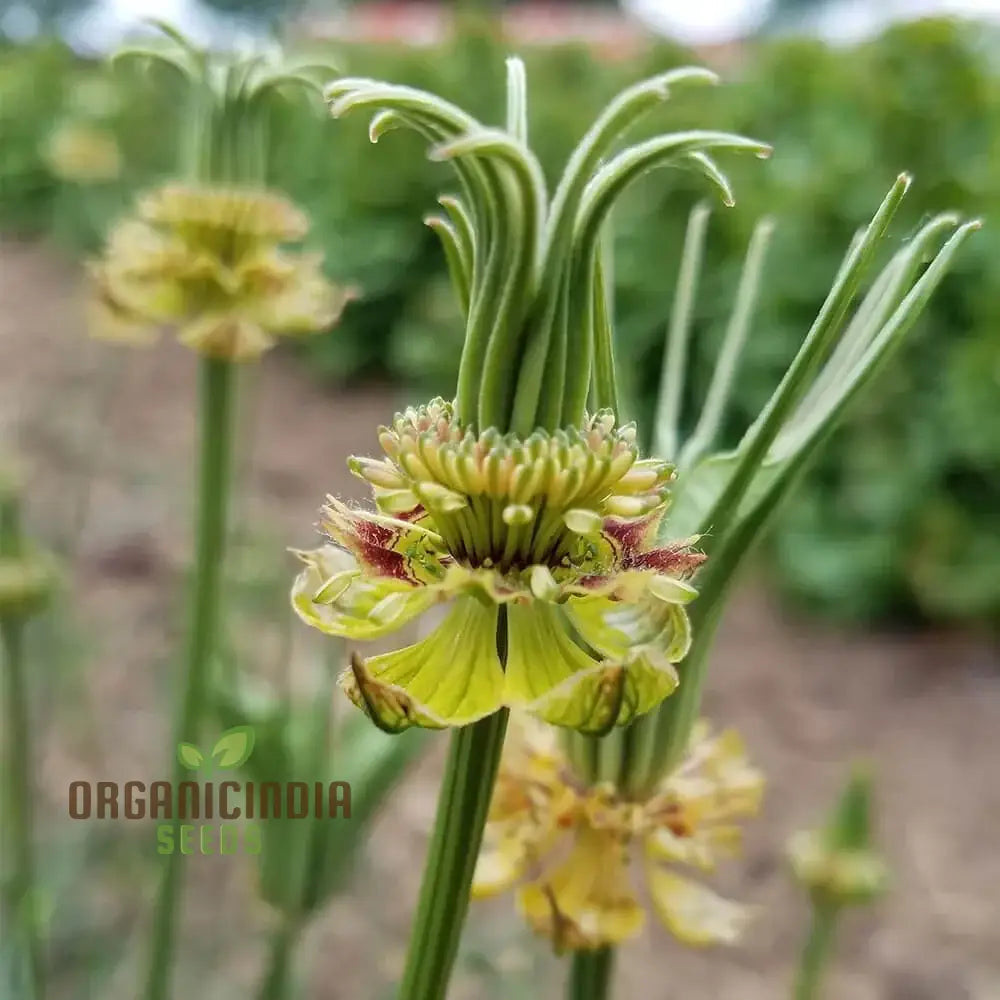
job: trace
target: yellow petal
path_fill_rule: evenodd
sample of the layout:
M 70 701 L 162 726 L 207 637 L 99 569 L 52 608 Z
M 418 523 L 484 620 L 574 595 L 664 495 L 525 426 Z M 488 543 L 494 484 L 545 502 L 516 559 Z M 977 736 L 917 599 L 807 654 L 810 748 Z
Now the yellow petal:
M 664 794 L 682 804 L 687 822 L 693 827 L 756 814 L 759 810 L 764 788 L 764 774 L 751 765 L 747 759 L 742 739 L 734 730 L 728 730 L 715 737 L 710 736 L 706 727 L 699 727 L 692 737 L 687 756 L 687 764 L 666 779 L 663 785 Z
M 428 589 L 385 577 L 373 578 L 357 575 L 358 564 L 351 555 L 333 546 L 326 546 L 316 550 L 297 553 L 306 565 L 295 581 L 291 596 L 292 606 L 301 619 L 311 626 L 327 634 L 358 640 L 373 639 L 394 631 L 424 612 L 435 602 L 436 595 Z M 348 580 L 348 584 L 332 602 L 327 599 L 330 580 Z M 387 603 L 388 598 L 394 598 L 391 604 Z
M 394 731 L 412 725 L 434 728 L 465 725 L 491 714 L 501 708 L 504 676 L 496 648 L 497 609 L 471 597 L 461 597 L 456 600 L 444 621 L 426 638 L 403 649 L 373 657 L 342 675 L 342 684 L 352 701 L 371 715 L 375 721 Z
M 204 314 L 182 326 L 177 333 L 179 341 L 206 357 L 232 362 L 254 361 L 273 345 L 273 339 L 262 326 L 248 319 L 230 313 L 210 314 Z
M 625 725 L 637 716 L 651 710 L 676 688 L 678 679 L 673 665 L 652 647 L 643 647 L 639 652 L 628 650 L 621 661 L 595 659 L 573 640 L 563 608 L 536 602 L 527 606 L 512 604 L 509 609 L 509 644 L 505 695 L 507 704 L 525 709 L 548 723 L 599 736 L 615 725 Z
M 742 839 L 742 830 L 736 825 L 710 825 L 687 836 L 678 835 L 666 827 L 659 827 L 650 834 L 647 840 L 647 850 L 650 856 L 660 860 L 689 865 L 706 872 L 714 870 L 720 856 L 730 857 L 738 854 Z
M 564 770 L 565 766 L 553 728 L 542 725 L 528 716 L 516 714 L 511 717 L 473 884 L 473 896 L 482 897 L 500 893 L 525 877 L 531 868 L 539 866 L 546 855 L 572 825 L 578 808 L 577 792 L 566 783 Z
M 650 863 L 647 867 L 648 884 L 656 912 L 671 933 L 682 943 L 694 946 L 736 943 L 751 915 L 748 908 L 720 896 L 698 883 L 679 875 L 660 865 Z
M 624 845 L 612 835 L 583 826 L 579 828 L 571 855 L 547 878 L 524 888 L 519 895 L 519 907 L 528 922 L 536 932 L 550 938 L 558 951 L 595 948 L 619 944 L 636 935 L 642 928 L 645 916 L 631 885 Z
M 508 705 L 525 709 L 550 723 L 596 733 L 605 732 L 617 722 L 623 691 L 623 680 L 619 671 L 609 678 L 603 674 L 604 667 L 573 642 L 566 631 L 565 620 L 559 607 L 538 602 L 530 605 L 511 604 L 508 608 L 508 653 L 506 675 L 505 700 Z
M 617 600 L 604 596 L 570 598 L 566 605 L 566 613 L 585 642 L 607 658 L 619 660 L 650 647 L 669 662 L 676 663 L 682 660 L 690 648 L 691 634 L 689 619 L 683 607 L 646 598 L 632 602 Z
M 278 295 L 267 294 L 266 283 L 261 290 L 255 313 L 268 328 L 289 335 L 303 335 L 326 329 L 337 322 L 347 304 L 358 296 L 354 289 L 334 286 L 326 280 L 314 258 L 307 258 L 295 265 L 286 289 Z
M 157 330 L 144 319 L 103 295 L 99 294 L 87 303 L 86 312 L 86 319 L 88 331 L 93 338 L 113 343 L 139 345 L 145 346 L 155 342 Z
M 477 860 L 472 887 L 472 898 L 487 898 L 510 889 L 524 877 L 530 862 L 534 855 L 526 838 L 510 833 L 497 837 L 494 843 L 490 843 L 490 828 L 488 824 L 484 845 Z
M 387 733 L 396 734 L 414 726 L 436 729 L 444 727 L 428 716 L 400 686 L 383 683 L 373 677 L 362 657 L 353 652 L 350 667 L 344 670 L 337 681 L 351 701 L 365 713 L 378 728 Z

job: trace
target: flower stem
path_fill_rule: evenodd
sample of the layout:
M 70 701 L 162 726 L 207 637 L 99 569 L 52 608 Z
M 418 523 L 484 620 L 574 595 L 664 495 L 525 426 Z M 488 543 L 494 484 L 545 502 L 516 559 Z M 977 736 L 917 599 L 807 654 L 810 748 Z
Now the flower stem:
M 5 803 L 10 833 L 11 868 L 5 909 L 12 935 L 21 939 L 26 957 L 28 987 L 23 995 L 31 1000 L 42 1000 L 45 994 L 44 949 L 36 916 L 36 887 L 32 822 L 31 741 L 23 658 L 23 622 L 6 617 L 0 624 L 5 666 L 4 712 L 7 743 L 5 756 L 8 785 Z
M 574 953 L 572 960 L 568 993 L 568 1000 L 605 1000 L 609 997 L 614 961 L 614 951 L 610 947 L 597 950 L 579 951 Z
M 795 1000 L 818 1000 L 822 976 L 831 952 L 838 907 L 825 902 L 814 902 L 810 933 L 802 952 L 795 984 L 794 996 Z
M 437 815 L 425 869 L 402 982 L 398 1000 L 443 1000 L 456 956 L 474 872 L 500 758 L 509 712 L 504 709 L 478 722 L 460 729 L 453 734 L 438 803 Z
M 7 877 L 4 896 L 4 921 L 22 941 L 27 963 L 27 983 L 22 995 L 31 1000 L 43 1000 L 46 991 L 45 980 L 44 948 L 37 919 L 36 869 L 34 861 L 32 783 L 31 769 L 33 761 L 27 687 L 24 669 L 23 640 L 24 621 L 15 614 L 0 618 L 0 641 L 3 651 L 5 749 L 4 758 L 6 780 L 3 803 L 6 816 L 3 859 Z M 12 497 L 4 497 L 0 502 L 0 557 L 15 558 L 21 555 L 22 541 L 20 530 L 18 501 Z
M 295 947 L 298 941 L 300 924 L 294 920 L 283 918 L 274 931 L 271 938 L 268 966 L 259 993 L 259 1000 L 285 1000 L 289 995 L 292 982 L 292 966 Z
M 196 533 L 196 559 L 186 663 L 183 678 L 183 694 L 175 729 L 175 741 L 197 742 L 209 688 L 209 676 L 217 641 L 220 586 L 224 553 L 231 468 L 233 383 L 234 373 L 229 362 L 208 359 L 202 362 L 201 381 L 201 438 L 199 468 L 199 492 Z M 180 897 L 181 854 L 178 849 L 179 819 L 174 819 L 175 852 L 166 855 L 162 878 L 155 906 L 151 953 L 145 995 L 148 1000 L 167 1000 L 170 992 L 170 974 L 173 955 L 177 905 Z M 187 773 L 175 759 L 172 785 L 176 789 Z

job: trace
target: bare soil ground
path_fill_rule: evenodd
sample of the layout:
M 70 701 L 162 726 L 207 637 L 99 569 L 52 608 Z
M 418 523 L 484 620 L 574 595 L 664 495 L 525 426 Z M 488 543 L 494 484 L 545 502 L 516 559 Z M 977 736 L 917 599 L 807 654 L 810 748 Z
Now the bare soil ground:
M 104 826 L 84 832 L 65 817 L 66 785 L 74 777 L 116 780 L 162 773 L 168 740 L 171 655 L 178 638 L 189 519 L 188 492 L 197 405 L 192 357 L 168 341 L 151 351 L 128 353 L 88 343 L 81 334 L 78 272 L 36 246 L 0 246 L 0 443 L 21 453 L 33 526 L 68 559 L 67 585 L 54 614 L 38 624 L 34 636 L 44 872 L 51 884 L 54 934 L 52 962 L 61 997 L 134 1000 L 156 864 L 151 830 Z M 621 957 L 621 996 L 651 1000 L 686 997 L 754 1000 L 784 996 L 804 928 L 805 906 L 787 876 L 781 850 L 790 831 L 814 822 L 833 797 L 849 760 L 862 755 L 873 762 L 879 783 L 881 831 L 894 872 L 894 893 L 876 910 L 853 916 L 845 928 L 829 996 L 854 1000 L 998 1000 L 1000 989 L 1000 657 L 987 644 L 958 634 L 850 635 L 784 618 L 754 579 L 747 580 L 732 605 L 719 638 L 706 709 L 717 724 L 738 726 L 770 780 L 765 814 L 750 827 L 746 858 L 721 874 L 720 886 L 761 909 L 746 942 L 731 951 L 691 952 L 679 948 L 654 924 Z M 376 425 L 390 415 L 395 401 L 388 391 L 337 392 L 314 383 L 293 358 L 275 354 L 254 378 L 252 422 L 259 437 L 239 498 L 238 521 L 258 533 L 266 558 L 247 572 L 292 575 L 284 546 L 308 544 L 317 506 L 327 491 L 357 495 L 343 456 L 373 450 Z M 301 957 L 310 969 L 309 1000 L 375 1000 L 384 996 L 399 964 L 434 805 L 441 739 L 383 810 L 351 893 L 330 906 L 311 930 Z M 247 996 L 259 973 L 268 914 L 255 897 L 252 863 L 243 859 L 191 858 L 178 996 L 216 1000 Z M 509 899 L 475 907 L 454 998 L 557 998 L 561 969 L 520 933 Z M 260 624 L 259 648 L 274 649 L 274 628 Z M 497 969 L 509 977 L 507 988 L 496 986 Z

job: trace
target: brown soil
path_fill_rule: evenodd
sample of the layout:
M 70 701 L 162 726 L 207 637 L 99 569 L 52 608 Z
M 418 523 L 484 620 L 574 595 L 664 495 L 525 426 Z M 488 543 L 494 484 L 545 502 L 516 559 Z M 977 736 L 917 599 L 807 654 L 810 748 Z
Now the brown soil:
M 77 272 L 36 247 L 11 244 L 0 248 L 0 434 L 22 455 L 32 525 L 67 558 L 67 585 L 55 611 L 35 628 L 38 755 L 44 804 L 39 836 L 53 903 L 52 963 L 60 997 L 134 999 L 157 861 L 151 830 L 142 824 L 99 824 L 84 831 L 65 817 L 66 784 L 74 777 L 117 779 L 162 773 L 168 736 L 171 659 L 182 619 L 177 606 L 188 543 L 190 465 L 196 408 L 192 357 L 167 341 L 151 351 L 130 353 L 88 343 L 81 335 Z M 683 997 L 752 1000 L 784 996 L 807 913 L 781 859 L 788 833 L 818 819 L 855 756 L 872 760 L 878 778 L 881 831 L 894 872 L 894 892 L 878 909 L 852 916 L 844 930 L 829 996 L 859 1000 L 995 1000 L 1000 997 L 1000 779 L 1000 662 L 994 649 L 953 635 L 850 635 L 786 619 L 751 580 L 732 604 L 717 646 L 706 710 L 717 723 L 738 726 L 770 780 L 765 813 L 750 828 L 745 860 L 720 874 L 719 885 L 761 908 L 753 929 L 739 949 L 686 952 L 654 925 L 621 955 L 621 996 L 657 1000 Z M 292 574 L 284 546 L 309 543 L 316 507 L 326 491 L 355 493 L 342 459 L 374 447 L 374 426 L 393 410 L 392 394 L 382 391 L 336 392 L 312 382 L 291 357 L 275 355 L 263 365 L 252 392 L 258 441 L 239 499 L 237 519 L 256 539 L 243 574 L 264 581 Z M 309 932 L 302 955 L 311 1000 L 375 1000 L 386 995 L 401 956 L 433 808 L 443 745 L 441 738 L 383 810 L 350 893 L 331 904 Z M 263 958 L 268 913 L 256 899 L 251 861 L 192 858 L 177 995 L 216 1000 L 250 995 Z M 522 933 L 507 899 L 474 907 L 453 998 L 558 997 L 561 967 Z M 275 622 L 254 625 L 253 644 L 262 663 L 279 655 L 281 626 Z M 307 660 L 312 647 L 296 631 L 296 657 Z

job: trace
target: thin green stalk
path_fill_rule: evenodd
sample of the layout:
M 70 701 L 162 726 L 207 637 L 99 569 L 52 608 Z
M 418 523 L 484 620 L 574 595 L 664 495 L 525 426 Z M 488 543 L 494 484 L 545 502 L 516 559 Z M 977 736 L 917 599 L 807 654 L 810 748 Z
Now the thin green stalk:
M 649 769 L 642 777 L 642 788 L 650 789 L 660 776 L 678 764 L 687 748 L 700 708 L 708 655 L 725 606 L 724 593 L 733 579 L 731 575 L 722 585 L 723 593 L 711 595 L 699 606 L 692 605 L 690 613 L 694 640 L 682 666 L 683 673 L 680 687 L 656 709 L 652 718 L 654 731 L 652 751 L 645 756 Z
M 468 905 L 471 886 L 499 764 L 509 712 L 505 709 L 453 733 L 438 803 L 436 820 L 426 863 L 398 1000 L 444 1000 L 455 958 Z M 498 629 L 498 647 L 502 663 L 506 661 L 506 615 L 502 609 Z
M 774 225 L 771 219 L 765 218 L 755 226 L 744 262 L 735 303 L 697 425 L 689 438 L 682 447 L 678 464 L 682 468 L 693 466 L 712 445 L 719 431 L 756 304 L 764 262 Z
M 614 962 L 614 951 L 610 947 L 597 950 L 579 951 L 574 953 L 571 966 L 568 993 L 568 1000 L 604 1000 L 609 996 Z
M 7 821 L 10 832 L 12 868 L 7 888 L 6 924 L 23 943 L 26 958 L 28 987 L 24 995 L 31 1000 L 43 1000 L 46 992 L 44 949 L 36 916 L 36 870 L 34 856 L 31 767 L 33 759 L 23 656 L 23 622 L 7 617 L 0 624 L 4 655 L 6 752 L 6 771 L 9 783 L 6 801 Z
M 593 291 L 593 334 L 594 338 L 593 361 L 593 392 L 595 408 L 610 407 L 620 418 L 621 412 L 614 356 L 613 334 L 609 301 L 609 283 L 604 270 L 609 257 L 606 255 L 597 259 Z
M 675 457 L 679 448 L 679 424 L 692 312 L 701 266 L 710 210 L 704 205 L 698 205 L 691 211 L 686 231 L 677 286 L 675 293 L 662 372 L 656 417 L 654 453 L 663 458 L 670 459 Z
M 4 801 L 6 826 L 10 830 L 10 868 L 4 903 L 4 922 L 23 942 L 27 968 L 28 987 L 24 995 L 32 1000 L 43 1000 L 46 990 L 44 947 L 36 917 L 36 873 L 33 836 L 32 767 L 33 758 L 27 687 L 24 669 L 23 638 L 24 621 L 13 615 L 0 619 L 0 639 L 3 648 L 4 704 L 4 723 L 7 736 L 3 768 L 8 780 Z M 0 557 L 15 558 L 20 555 L 22 545 L 17 501 L 9 497 L 0 503 Z M 5 866 L 8 852 L 4 850 Z
M 652 775 L 655 770 L 652 759 L 655 752 L 656 730 L 656 713 L 649 713 L 633 721 L 624 731 L 622 738 L 622 751 L 617 785 L 623 794 L 629 797 L 637 797 L 647 789 L 647 775 Z
M 258 995 L 259 1000 L 285 1000 L 289 996 L 292 983 L 292 973 L 295 948 L 299 939 L 300 925 L 297 921 L 282 919 L 275 929 L 271 938 L 267 970 Z
M 837 906 L 829 903 L 817 902 L 813 904 L 813 912 L 810 933 L 802 952 L 794 989 L 794 1000 L 818 1000 L 823 973 L 831 954 L 837 915 Z
M 208 703 L 209 679 L 218 636 L 219 607 L 231 471 L 233 390 L 234 372 L 229 362 L 207 359 L 201 363 L 201 433 L 195 570 L 186 662 L 184 670 L 182 700 L 174 731 L 175 741 L 197 742 L 204 712 Z M 145 992 L 146 1000 L 167 1000 L 170 994 L 170 975 L 175 942 L 176 912 L 180 896 L 182 855 L 177 851 L 165 856 L 165 864 L 154 912 L 151 953 Z M 186 772 L 175 759 L 173 775 L 174 789 L 185 778 Z M 179 821 L 175 819 L 175 844 L 178 838 Z

